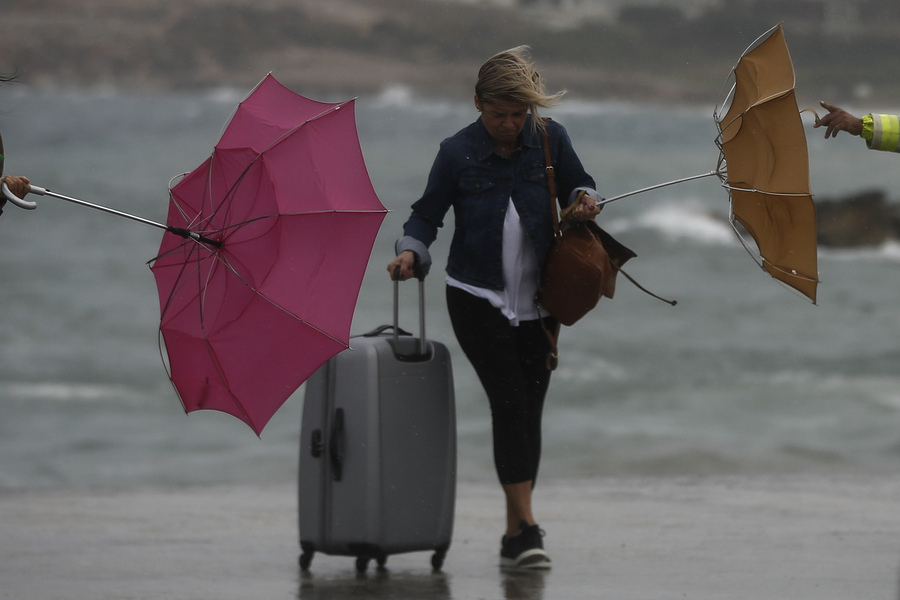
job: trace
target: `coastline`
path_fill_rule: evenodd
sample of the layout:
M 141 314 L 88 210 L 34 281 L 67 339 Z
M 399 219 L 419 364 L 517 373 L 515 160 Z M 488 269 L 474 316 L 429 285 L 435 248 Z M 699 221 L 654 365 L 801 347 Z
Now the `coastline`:
M 81 599 L 144 598 L 350 598 L 365 594 L 413 599 L 524 598 L 530 600 L 565 598 L 574 600 L 603 597 L 654 599 L 687 598 L 771 598 L 823 600 L 896 597 L 900 544 L 897 516 L 900 481 L 869 476 L 758 475 L 697 478 L 638 477 L 544 482 L 535 494 L 547 546 L 555 565 L 547 575 L 501 573 L 495 562 L 502 514 L 499 491 L 490 483 L 459 482 L 454 540 L 442 573 L 431 573 L 428 552 L 390 556 L 386 571 L 357 576 L 352 558 L 316 555 L 308 574 L 297 568 L 296 485 L 169 488 L 114 491 L 0 493 L 0 578 L 3 598 Z
M 664 11 L 651 19 L 621 24 L 593 17 L 554 19 L 558 10 L 441 0 L 336 0 L 326 3 L 315 0 L 204 0 L 188 3 L 171 0 L 50 0 L 40 3 L 12 0 L 4 12 L 4 40 L 7 51 L 0 61 L 0 72 L 17 71 L 23 83 L 47 90 L 112 88 L 124 90 L 197 89 L 226 86 L 248 89 L 271 71 L 287 86 L 312 93 L 371 94 L 389 85 L 405 85 L 426 96 L 469 97 L 476 71 L 485 58 L 502 49 L 521 44 L 530 44 L 550 89 L 566 88 L 582 98 L 663 103 L 711 103 L 717 98 L 730 71 L 744 48 L 778 21 L 762 17 L 750 18 L 723 9 L 672 24 Z M 883 74 L 890 71 L 896 36 L 850 38 L 839 34 L 811 31 L 805 21 L 784 17 L 802 103 L 827 98 L 842 104 L 857 100 L 868 105 L 896 102 L 900 84 Z

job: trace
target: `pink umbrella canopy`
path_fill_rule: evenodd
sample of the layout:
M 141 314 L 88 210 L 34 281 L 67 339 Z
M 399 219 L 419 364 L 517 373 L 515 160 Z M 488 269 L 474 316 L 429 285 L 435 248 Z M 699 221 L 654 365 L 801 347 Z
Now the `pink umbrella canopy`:
M 158 256 L 151 262 L 160 298 L 161 319 L 160 332 L 165 349 L 169 376 L 187 412 L 204 409 L 223 411 L 245 421 L 258 435 L 279 407 L 319 366 L 349 345 L 349 330 L 365 269 L 379 228 L 387 212 L 376 195 L 367 172 L 357 134 L 353 101 L 334 104 L 314 102 L 285 88 L 270 74 L 240 103 L 208 160 L 171 187 L 167 225 L 176 231 L 164 233 Z

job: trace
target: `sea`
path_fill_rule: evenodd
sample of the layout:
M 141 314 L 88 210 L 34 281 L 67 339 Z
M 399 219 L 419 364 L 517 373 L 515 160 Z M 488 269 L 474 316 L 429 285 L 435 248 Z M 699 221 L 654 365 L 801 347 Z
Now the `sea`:
M 630 275 L 655 293 L 678 301 L 674 307 L 655 300 L 620 278 L 615 299 L 605 299 L 584 320 L 562 331 L 560 368 L 554 373 L 545 411 L 542 480 L 640 476 L 704 476 L 725 474 L 866 473 L 889 477 L 900 476 L 900 245 L 894 242 L 876 247 L 819 250 L 820 285 L 817 306 L 774 280 L 756 264 L 730 227 L 728 195 L 714 176 L 621 199 L 606 206 L 598 221 L 639 256 L 628 264 Z M 147 262 L 155 256 L 161 236 L 156 228 L 48 197 L 34 197 L 39 208 L 29 212 L 7 204 L 0 219 L 0 492 L 270 484 L 296 481 L 304 386 L 283 405 L 259 436 L 236 418 L 207 410 L 186 415 L 167 377 L 160 354 L 158 298 Z M 157 221 L 166 220 L 169 181 L 206 160 L 234 106 L 250 90 L 218 89 L 134 94 L 107 90 L 46 92 L 17 83 L 0 89 L 0 125 L 6 149 L 6 174 L 20 174 L 53 191 Z M 400 85 L 356 99 L 359 138 L 374 188 L 389 211 L 373 249 L 351 328 L 356 335 L 392 321 L 393 288 L 385 269 L 412 202 L 420 195 L 439 142 L 478 116 L 469 100 L 422 98 Z M 706 106 L 590 101 L 568 96 L 560 106 L 545 112 L 567 127 L 581 158 L 608 198 L 651 185 L 716 170 L 714 103 Z M 494 481 L 487 399 L 453 336 L 445 310 L 443 273 L 452 227 L 452 218 L 433 248 L 436 266 L 425 283 L 427 337 L 448 345 L 452 354 L 458 419 L 460 480 Z M 873 188 L 893 192 L 900 183 L 898 156 L 868 151 L 860 140 L 845 135 L 826 142 L 806 114 L 812 193 L 832 198 Z M 418 329 L 416 287 L 406 283 L 399 288 L 401 327 Z M 347 99 L 313 95 L 324 102 Z

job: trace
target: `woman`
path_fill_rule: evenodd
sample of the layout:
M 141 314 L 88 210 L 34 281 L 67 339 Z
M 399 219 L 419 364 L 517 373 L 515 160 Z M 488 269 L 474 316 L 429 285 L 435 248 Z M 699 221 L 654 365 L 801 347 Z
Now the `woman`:
M 20 176 L 2 176 L 4 163 L 4 154 L 2 136 L 0 136 L 0 183 L 6 183 L 12 193 L 22 199 L 30 190 L 30 183 L 28 178 Z M 0 83 L 9 82 L 14 80 L 16 76 L 10 76 L 0 75 Z M 0 193 L 0 213 L 2 213 L 2 208 L 6 202 L 6 196 Z
M 428 251 L 452 206 L 456 224 L 447 265 L 447 304 L 456 337 L 486 391 L 491 408 L 495 467 L 506 498 L 507 528 L 501 542 L 501 566 L 546 569 L 551 566 L 532 509 L 532 494 L 540 462 L 542 409 L 550 378 L 547 360 L 549 345 L 545 330 L 553 331 L 557 324 L 534 303 L 541 271 L 554 235 L 542 137 L 546 129 L 558 193 L 565 207 L 572 203 L 580 190 L 587 190 L 574 212 L 575 219 L 593 219 L 599 212 L 594 181 L 585 171 L 563 126 L 553 121 L 540 119 L 538 109 L 553 106 L 565 92 L 547 95 L 525 45 L 496 54 L 481 67 L 475 89 L 474 105 L 481 114 L 478 120 L 441 143 L 423 195 L 412 207 L 412 214 L 404 226 L 404 237 L 396 243 L 397 257 L 387 266 L 392 278 L 398 269 L 401 281 L 413 277 L 415 268 L 425 276 L 432 262 Z

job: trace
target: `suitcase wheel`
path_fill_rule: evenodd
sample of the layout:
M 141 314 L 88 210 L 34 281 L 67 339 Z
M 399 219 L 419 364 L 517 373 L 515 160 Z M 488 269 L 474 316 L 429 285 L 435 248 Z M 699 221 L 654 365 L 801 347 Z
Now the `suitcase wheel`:
M 357 572 L 362 573 L 366 572 L 368 567 L 369 562 L 373 557 L 371 556 L 362 555 L 357 557 L 356 562 L 356 568 Z M 387 554 L 380 554 L 374 557 L 375 559 L 379 570 L 384 569 L 387 561 Z
M 434 571 L 441 571 L 448 550 L 447 546 L 436 550 L 431 559 L 431 563 Z
M 366 571 L 368 566 L 369 558 L 365 556 L 359 556 L 356 560 L 356 568 L 357 572 L 362 573 Z
M 302 571 L 308 571 L 314 555 L 315 554 L 315 550 L 311 543 L 301 542 L 301 546 L 302 552 L 299 558 L 299 565 Z

